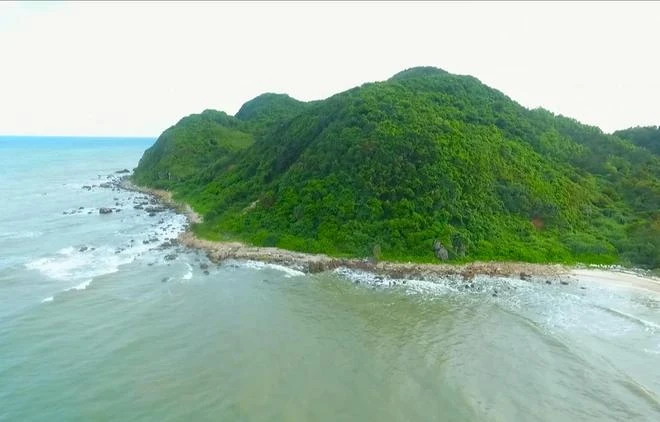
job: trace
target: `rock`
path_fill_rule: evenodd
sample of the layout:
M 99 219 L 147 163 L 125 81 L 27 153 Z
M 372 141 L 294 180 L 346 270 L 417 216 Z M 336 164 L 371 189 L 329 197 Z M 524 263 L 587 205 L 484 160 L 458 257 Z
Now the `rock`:
M 206 263 L 201 263 L 200 265 L 200 269 L 204 270 L 208 269 L 209 265 Z
M 148 215 L 151 217 L 157 216 L 156 215 L 156 213 L 152 212 L 151 211 Z
M 170 261 L 176 259 L 177 255 L 175 254 L 169 254 L 164 257 L 166 261 L 167 260 Z
M 113 212 L 112 209 L 104 207 L 102 207 L 99 209 L 99 213 L 102 214 L 108 214 Z
M 433 248 L 435 256 L 439 259 L 444 261 L 448 259 L 448 252 L 447 250 L 438 239 L 436 239 L 433 244 Z
M 584 289 L 583 290 L 587 288 L 583 286 L 580 286 L 580 289 Z
M 312 273 L 317 273 L 321 272 L 325 270 L 323 263 L 319 261 L 312 261 L 307 264 L 307 272 Z
M 112 188 L 112 184 L 107 182 L 106 182 L 99 184 L 99 187 L 104 188 Z
M 562 280 L 560 282 L 561 285 L 567 285 L 569 284 L 568 281 Z
M 545 283 L 549 285 L 553 284 L 552 283 L 550 280 L 546 280 Z
M 81 206 L 77 209 L 79 210 L 83 210 L 85 208 Z
M 523 272 L 520 273 L 520 278 L 521 280 L 525 280 L 527 281 L 531 280 L 531 275 L 527 273 Z
M 161 283 L 164 283 L 168 281 L 168 277 L 163 277 L 161 281 Z
M 79 248 L 79 252 L 84 252 L 88 250 L 88 247 L 87 246 L 83 246 Z
M 209 275 L 209 271 L 208 270 L 204 270 L 203 272 L 205 275 Z
M 127 169 L 123 169 L 115 172 L 117 174 L 122 174 L 129 173 L 131 172 Z
M 92 187 L 88 185 L 84 185 L 83 187 L 82 185 L 82 189 L 87 190 L 88 190 L 88 191 L 92 189 Z
M 166 211 L 166 208 L 161 206 L 152 206 L 144 208 L 146 212 L 153 213 L 163 212 Z

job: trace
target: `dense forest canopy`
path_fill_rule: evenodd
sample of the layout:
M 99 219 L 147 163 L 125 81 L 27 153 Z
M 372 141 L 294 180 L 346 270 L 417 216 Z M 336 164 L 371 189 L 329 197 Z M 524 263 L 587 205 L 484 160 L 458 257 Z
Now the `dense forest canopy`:
M 535 262 L 620 263 L 645 267 L 660 267 L 660 167 L 658 127 L 635 128 L 606 135 L 599 129 L 541 109 L 529 110 L 471 76 L 454 75 L 438 68 L 422 67 L 402 71 L 386 81 L 365 84 L 320 101 L 304 103 L 282 94 L 264 94 L 246 103 L 234 117 L 211 109 L 185 118 L 164 132 L 142 158 L 132 178 L 139 184 L 171 190 L 205 216 L 204 222 L 194 228 L 200 236 L 215 239 L 239 239 L 255 244 L 342 256 L 373 256 L 394 260 L 434 261 L 433 241 L 441 241 L 451 260 L 519 260 Z
M 642 147 L 655 154 L 660 155 L 660 126 L 650 126 L 646 127 L 636 127 L 614 132 L 615 135 L 628 140 L 638 146 Z

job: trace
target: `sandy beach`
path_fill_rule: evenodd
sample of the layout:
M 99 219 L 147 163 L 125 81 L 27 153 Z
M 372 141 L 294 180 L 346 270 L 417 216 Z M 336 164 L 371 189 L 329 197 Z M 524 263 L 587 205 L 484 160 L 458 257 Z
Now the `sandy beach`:
M 569 276 L 583 282 L 591 282 L 640 291 L 656 293 L 660 295 L 660 281 L 656 278 L 633 273 L 629 272 L 599 269 L 583 268 L 574 268 L 569 271 Z

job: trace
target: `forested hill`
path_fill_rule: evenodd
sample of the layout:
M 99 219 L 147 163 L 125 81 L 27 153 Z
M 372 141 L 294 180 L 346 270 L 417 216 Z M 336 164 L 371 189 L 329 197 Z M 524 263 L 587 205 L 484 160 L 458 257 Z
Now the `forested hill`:
M 655 154 L 660 155 L 660 126 L 649 126 L 647 127 L 636 127 L 618 131 L 613 134 L 617 136 L 629 140 L 636 145 L 642 147 Z
M 658 143 L 625 131 L 613 135 L 541 109 L 529 110 L 473 77 L 454 75 L 436 68 L 420 67 L 401 72 L 386 81 L 365 84 L 320 101 L 304 103 L 282 94 L 264 94 L 246 103 L 234 117 L 215 110 L 189 116 L 165 131 L 145 153 L 133 175 L 135 183 L 170 190 L 206 216 L 203 224 L 194 228 L 201 236 L 214 239 L 239 239 L 255 244 L 342 256 L 362 256 L 394 260 L 437 261 L 434 240 L 440 240 L 450 260 L 517 260 L 543 262 L 621 263 L 645 267 L 660 267 L 660 157 L 650 152 Z

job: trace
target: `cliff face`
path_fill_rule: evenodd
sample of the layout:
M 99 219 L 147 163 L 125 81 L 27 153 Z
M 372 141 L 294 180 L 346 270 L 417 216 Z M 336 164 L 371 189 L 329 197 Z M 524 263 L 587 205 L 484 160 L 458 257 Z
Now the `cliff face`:
M 621 262 L 653 267 L 660 266 L 660 159 L 622 136 L 605 135 L 597 128 L 542 110 L 528 110 L 472 77 L 453 75 L 437 68 L 408 69 L 383 82 L 365 84 L 321 101 L 303 103 L 281 94 L 265 94 L 245 103 L 235 118 L 213 110 L 187 117 L 163 133 L 154 146 L 146 151 L 133 177 L 137 183 L 170 190 L 205 215 L 204 223 L 195 228 L 201 236 L 238 238 L 260 245 L 336 255 L 371 256 L 374 252 L 386 259 L 436 261 L 435 240 L 442 244 L 450 260 L 483 259 L 574 262 Z

